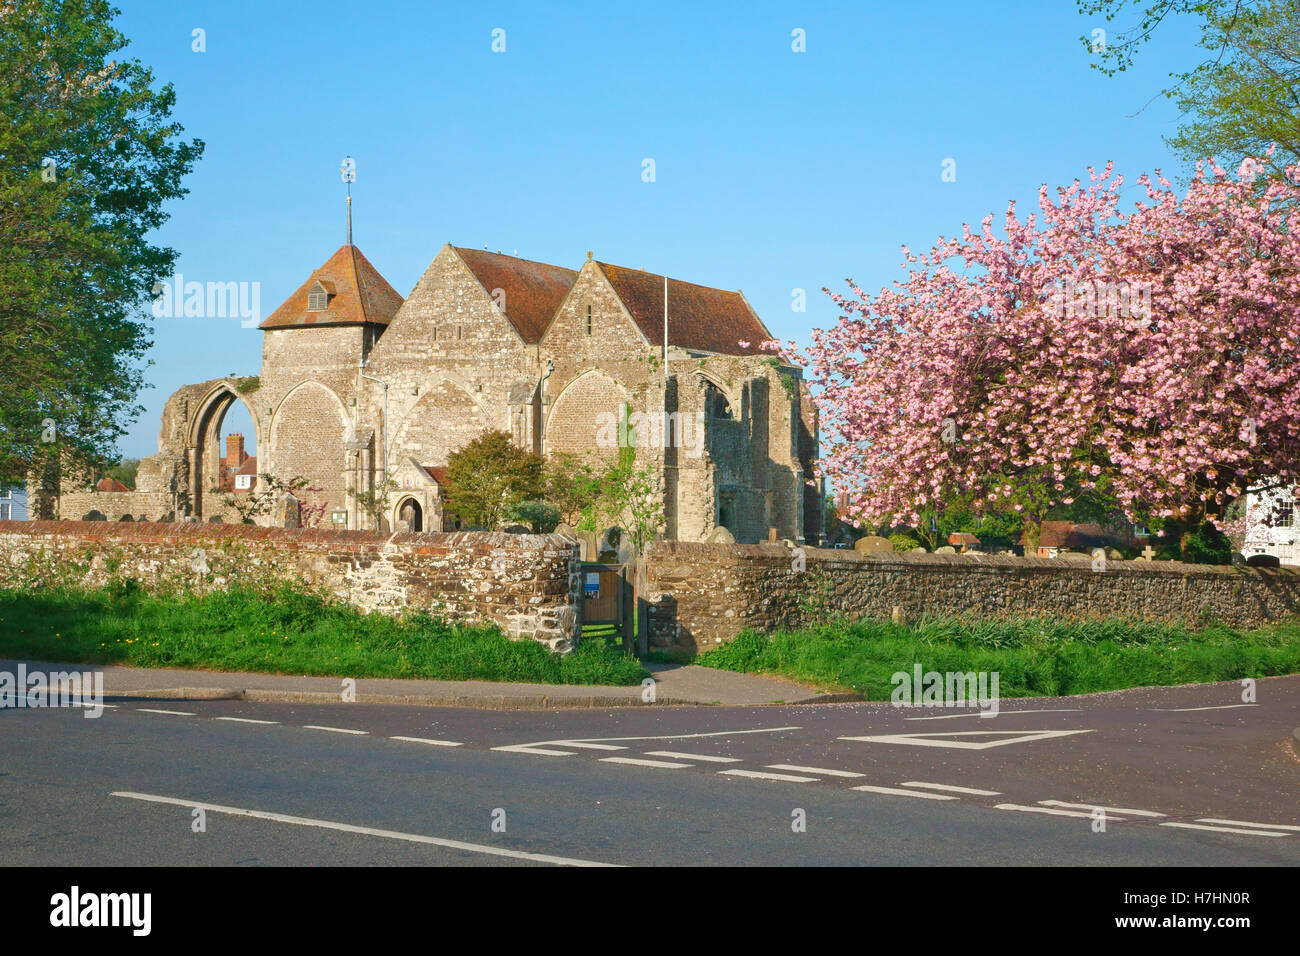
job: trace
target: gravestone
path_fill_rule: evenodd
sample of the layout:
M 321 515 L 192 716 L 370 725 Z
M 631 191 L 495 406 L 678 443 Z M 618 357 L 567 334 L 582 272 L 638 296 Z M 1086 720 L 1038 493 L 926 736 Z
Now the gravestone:
M 868 535 L 859 539 L 854 544 L 854 550 L 859 553 L 894 552 L 893 543 L 884 537 Z
M 503 531 L 510 534 L 532 534 L 531 529 L 519 524 L 512 524 L 505 527 Z
M 955 554 L 957 553 L 955 548 L 951 546 L 943 546 L 936 549 L 934 553 L 937 554 Z
M 277 519 L 280 526 L 286 528 L 301 528 L 301 515 L 300 500 L 290 493 L 286 493 L 280 500 L 277 507 Z
M 735 540 L 734 536 L 726 527 L 718 526 L 710 533 L 706 539 L 707 543 L 717 543 L 734 544 Z

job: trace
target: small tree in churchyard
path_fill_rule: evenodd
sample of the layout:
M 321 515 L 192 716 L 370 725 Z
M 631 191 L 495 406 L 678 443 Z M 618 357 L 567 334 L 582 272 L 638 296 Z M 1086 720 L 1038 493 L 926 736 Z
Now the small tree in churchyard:
M 472 526 L 494 529 L 500 524 L 509 509 L 523 502 L 541 498 L 543 489 L 543 460 L 539 455 L 517 448 L 505 432 L 496 431 L 483 434 L 449 457 L 446 472 L 446 507 Z
M 212 493 L 218 495 L 223 505 L 236 511 L 244 524 L 254 524 L 256 518 L 271 514 L 277 504 L 285 494 L 293 494 L 296 498 L 303 489 L 310 493 L 317 494 L 323 489 L 317 488 L 308 488 L 309 479 L 300 476 L 284 481 L 269 473 L 261 473 L 259 477 L 263 486 L 262 490 L 254 490 L 247 493 L 224 492 L 218 488 L 211 489 Z M 321 504 L 321 515 L 325 505 Z M 319 522 L 319 514 L 315 519 Z

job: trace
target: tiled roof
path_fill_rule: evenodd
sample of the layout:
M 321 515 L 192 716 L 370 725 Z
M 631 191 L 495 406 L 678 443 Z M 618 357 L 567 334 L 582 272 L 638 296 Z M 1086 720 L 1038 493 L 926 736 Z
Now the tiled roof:
M 129 492 L 133 490 L 120 481 L 106 476 L 97 483 L 95 487 L 97 491 L 104 492 Z
M 387 325 L 403 302 L 402 298 L 355 246 L 343 245 L 258 327 L 264 329 L 327 325 L 346 325 L 368 323 Z M 326 311 L 308 312 L 308 294 L 318 281 L 331 293 Z
M 506 316 L 527 344 L 534 345 L 538 343 L 577 277 L 577 271 L 557 266 L 487 251 L 452 247 L 490 295 L 496 288 L 504 291 Z
M 237 475 L 257 475 L 257 456 L 248 456 L 242 464 L 233 473 Z
M 434 466 L 426 465 L 422 468 L 441 486 L 445 486 L 447 470 L 446 466 Z
M 684 348 L 730 355 L 763 354 L 758 346 L 773 337 L 750 308 L 741 294 L 681 281 L 669 278 L 668 283 L 668 344 Z M 664 276 L 599 262 L 599 266 L 646 338 L 652 343 L 659 344 L 663 342 Z

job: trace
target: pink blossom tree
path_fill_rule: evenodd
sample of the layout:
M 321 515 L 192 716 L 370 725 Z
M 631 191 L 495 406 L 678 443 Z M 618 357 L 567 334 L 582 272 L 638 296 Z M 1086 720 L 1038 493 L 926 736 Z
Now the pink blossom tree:
M 1259 180 L 1260 161 L 1248 158 L 1234 176 L 1214 165 L 1200 170 L 1182 198 L 1162 176 L 1139 178 L 1146 198 L 1121 211 L 1121 180 L 1111 166 L 1051 195 L 1041 187 L 1038 213 L 1019 220 L 1012 202 L 999 237 L 989 215 L 978 232 L 964 226 L 961 238 L 940 238 L 930 253 L 906 255 L 909 277 L 870 297 L 850 279 L 851 297 L 828 292 L 845 313 L 831 329 L 814 331 L 806 359 L 788 344 L 785 357 L 809 365 L 830 450 L 821 463 L 824 474 L 848 494 L 849 516 L 876 524 L 917 523 L 928 513 L 959 503 L 979 511 L 1009 510 L 1038 517 L 1081 494 L 1107 496 L 1132 520 L 1220 521 L 1227 506 L 1249 487 L 1295 484 L 1300 466 L 1300 167 L 1290 166 L 1282 179 Z

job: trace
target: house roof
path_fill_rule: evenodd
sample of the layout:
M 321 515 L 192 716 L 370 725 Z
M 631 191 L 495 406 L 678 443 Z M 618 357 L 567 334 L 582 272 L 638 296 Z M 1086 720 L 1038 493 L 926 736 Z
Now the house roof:
M 1115 541 L 1118 536 L 1095 523 L 1084 523 L 1076 524 L 1069 521 L 1042 521 L 1038 546 L 1048 548 L 1083 548 L 1101 546 Z M 1020 543 L 1025 544 L 1025 535 L 1021 536 Z
M 446 482 L 446 476 L 447 470 L 445 466 L 436 466 L 424 465 L 423 468 L 440 486 L 445 486 Z
M 247 456 L 245 461 L 232 473 L 236 475 L 257 475 L 257 456 Z
M 95 485 L 96 490 L 102 492 L 129 492 L 133 490 L 120 481 L 106 476 Z
M 313 326 L 371 324 L 388 325 L 403 302 L 402 298 L 354 245 L 343 245 L 323 264 L 260 325 L 260 329 L 271 329 Z M 319 312 L 308 312 L 308 295 L 318 282 L 331 294 L 327 309 Z
M 721 354 L 742 355 L 763 354 L 758 345 L 774 338 L 750 307 L 740 292 L 732 292 L 668 278 L 668 340 L 670 345 Z M 653 343 L 661 343 L 664 336 L 664 276 L 601 262 L 597 262 L 599 267 L 646 338 Z
M 981 543 L 979 538 L 972 533 L 962 532 L 953 532 L 949 534 L 947 541 L 951 545 L 969 545 Z
M 534 345 L 539 342 L 578 275 L 576 271 L 562 267 L 482 250 L 452 247 L 490 295 L 498 288 L 504 291 L 505 314 L 526 344 Z

